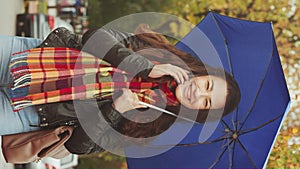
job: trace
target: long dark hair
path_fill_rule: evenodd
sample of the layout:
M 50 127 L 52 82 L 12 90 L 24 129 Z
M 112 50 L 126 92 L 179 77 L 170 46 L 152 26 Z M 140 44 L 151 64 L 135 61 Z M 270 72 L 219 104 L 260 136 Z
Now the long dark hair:
M 144 44 L 142 48 L 131 47 L 134 51 L 139 53 L 148 59 L 160 63 L 167 63 L 175 65 L 191 71 L 194 76 L 198 76 L 213 75 L 226 80 L 227 86 L 227 95 L 225 103 L 225 107 L 221 109 L 207 110 L 202 109 L 198 111 L 196 121 L 203 123 L 207 118 L 209 112 L 215 111 L 220 113 L 224 116 L 233 111 L 237 106 L 240 100 L 240 91 L 238 85 L 232 76 L 220 68 L 214 68 L 208 65 L 206 65 L 195 57 L 188 53 L 181 51 L 171 44 L 165 36 L 150 30 L 145 25 L 141 25 L 137 28 L 135 37 Z M 124 118 L 119 124 L 117 128 L 119 132 L 133 138 L 146 138 L 158 135 L 165 131 L 173 124 L 176 119 L 172 116 L 163 113 L 159 117 L 152 121 L 147 123 L 138 123 L 134 121 L 141 121 L 141 119 L 149 120 L 149 116 L 154 116 L 150 113 L 145 114 L 143 113 L 133 113 L 136 111 L 132 111 L 127 114 L 128 118 Z M 180 104 L 176 106 L 167 106 L 165 109 L 176 114 L 183 111 L 183 116 L 189 118 L 191 110 Z M 87 40 L 96 30 L 88 31 L 83 37 L 83 42 L 86 42 Z M 157 80 L 160 82 L 171 80 L 171 77 L 167 76 Z M 158 113 L 154 109 L 152 113 Z M 163 50 L 150 50 L 152 49 L 161 49 Z M 213 118 L 209 120 L 218 120 Z M 185 64 L 181 64 L 183 60 Z M 151 49 L 149 50 L 142 50 L 144 49 Z M 135 119 L 133 121 L 128 119 Z

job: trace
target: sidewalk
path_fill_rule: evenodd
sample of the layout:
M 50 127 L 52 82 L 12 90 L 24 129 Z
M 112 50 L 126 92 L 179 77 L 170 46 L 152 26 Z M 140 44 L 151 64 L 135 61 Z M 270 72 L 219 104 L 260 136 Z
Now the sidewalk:
M 0 34 L 5 35 L 15 35 L 15 29 L 16 15 L 23 12 L 23 1 L 21 0 L 0 0 L 0 9 L 1 21 Z M 14 169 L 14 166 L 15 165 L 6 163 L 2 153 L 2 149 L 1 146 L 0 147 L 0 169 Z M 0 138 L 0 145 L 1 145 L 1 136 Z
M 15 31 L 16 25 L 15 27 L 16 19 L 16 15 L 23 12 L 23 0 L 0 0 L 0 15 L 1 17 L 0 22 L 1 20 L 0 34 L 5 35 L 15 35 Z
M 5 163 L 5 160 L 4 162 L 1 156 L 0 159 L 1 157 L 0 162 L 0 168 L 3 169 L 14 169 L 14 165 L 12 164 Z

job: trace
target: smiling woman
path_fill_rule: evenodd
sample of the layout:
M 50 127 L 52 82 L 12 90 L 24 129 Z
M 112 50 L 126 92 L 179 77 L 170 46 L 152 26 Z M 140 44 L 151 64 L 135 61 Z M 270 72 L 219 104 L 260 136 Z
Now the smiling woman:
M 205 122 L 210 112 L 215 111 L 223 116 L 235 109 L 241 98 L 239 88 L 234 78 L 222 69 L 217 69 L 203 63 L 195 57 L 179 50 L 166 39 L 163 35 L 153 32 L 142 25 L 137 30 L 136 34 L 119 32 L 115 30 L 99 29 L 89 31 L 83 35 L 82 42 L 74 43 L 81 39 L 63 28 L 59 28 L 53 31 L 38 48 L 15 54 L 10 65 L 12 76 L 16 86 L 10 90 L 12 104 L 20 107 L 25 106 L 38 110 L 36 114 L 41 121 L 32 124 L 39 127 L 55 127 L 72 123 L 79 121 L 71 137 L 65 144 L 68 151 L 74 154 L 85 154 L 118 148 L 122 148 L 132 143 L 146 143 L 167 130 L 176 120 L 181 121 L 173 116 L 151 109 L 139 104 L 139 100 L 147 100 L 153 105 L 161 108 L 183 117 L 199 122 Z M 27 77 L 31 72 L 27 68 L 40 68 L 44 72 L 50 71 L 54 74 L 50 73 L 40 81 L 40 76 L 30 76 L 30 83 L 37 79 L 39 83 L 26 84 L 25 88 L 18 78 L 23 78 L 18 72 L 20 66 L 26 70 L 23 77 Z M 84 66 L 93 66 L 97 66 L 95 74 L 95 81 L 82 70 L 86 70 Z M 82 73 L 80 77 L 73 77 L 72 71 Z M 115 138 L 115 131 L 122 138 Z M 70 76 L 65 77 L 66 72 L 70 72 Z M 53 74 L 57 80 L 53 83 Z M 105 88 L 111 85 L 115 88 Z M 76 90 L 70 88 L 80 89 L 80 93 Z M 26 94 L 23 89 L 28 89 Z M 82 49 L 80 51 L 71 48 Z M 33 63 L 31 59 L 36 59 Z M 73 57 L 77 58 L 75 62 Z
M 227 90 L 227 85 L 226 81 L 220 78 L 213 76 L 198 76 L 200 77 L 195 77 L 186 82 L 182 84 L 179 84 L 177 88 L 176 89 L 176 96 L 180 103 L 187 107 L 187 108 L 194 109 L 215 109 L 224 108 L 227 94 L 226 88 Z
M 166 98 L 162 98 L 165 102 L 163 108 L 168 111 L 186 118 L 200 122 L 206 122 L 209 112 L 217 112 L 223 116 L 233 111 L 238 104 L 240 99 L 240 91 L 238 86 L 233 77 L 222 69 L 212 67 L 203 63 L 195 57 L 178 49 L 173 45 L 161 34 L 151 31 L 147 25 L 140 25 L 136 30 L 135 34 L 126 33 L 103 28 L 89 31 L 83 36 L 83 41 L 84 45 L 83 50 L 93 54 L 98 57 L 108 61 L 111 60 L 110 50 L 104 57 L 99 54 L 103 49 L 103 44 L 100 48 L 98 43 L 103 39 L 109 39 L 111 34 L 115 36 L 127 47 L 134 51 L 132 55 L 136 54 L 147 59 L 154 64 L 148 75 L 149 76 L 143 80 L 152 82 L 167 83 L 168 87 L 169 93 L 164 92 Z M 167 130 L 177 119 L 167 114 L 161 114 L 155 110 L 147 110 L 147 113 L 142 113 L 139 111 L 133 111 L 134 107 L 129 109 L 128 111 L 124 111 L 123 105 L 127 106 L 131 104 L 124 101 L 130 97 L 137 98 L 134 93 L 124 93 L 128 96 L 121 96 L 114 101 L 113 105 L 115 109 L 122 113 L 122 117 L 117 126 L 117 130 L 123 134 L 135 138 L 146 138 L 158 135 Z M 217 117 L 208 120 L 218 120 Z M 132 99 L 133 104 L 137 99 Z M 138 102 L 135 108 L 144 108 L 138 107 Z M 117 63 L 115 66 L 121 67 Z M 174 79 L 177 83 L 173 84 Z M 163 69 L 159 67 L 165 66 Z M 153 119 L 154 116 L 158 118 Z

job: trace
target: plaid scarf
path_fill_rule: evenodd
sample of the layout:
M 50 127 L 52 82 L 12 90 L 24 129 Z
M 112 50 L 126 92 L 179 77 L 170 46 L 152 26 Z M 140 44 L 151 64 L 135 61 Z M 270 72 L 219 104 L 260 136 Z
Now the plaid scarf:
M 122 90 L 122 88 L 129 88 L 138 95 L 140 101 L 142 101 L 153 104 L 160 100 L 157 92 L 153 92 L 153 89 L 159 89 L 165 93 L 167 106 L 168 105 L 175 105 L 179 103 L 174 95 L 174 91 L 177 84 L 173 81 L 158 84 L 153 82 L 143 82 L 141 78 L 136 78 L 128 82 L 128 73 L 112 66 L 103 60 L 97 58 L 90 54 L 73 49 L 67 48 L 37 48 L 13 54 L 10 65 L 10 69 L 13 80 L 13 85 L 9 91 L 11 98 L 11 102 L 15 111 L 22 109 L 28 106 L 49 103 L 80 99 L 89 99 L 99 95 L 103 98 L 111 98 L 114 92 Z

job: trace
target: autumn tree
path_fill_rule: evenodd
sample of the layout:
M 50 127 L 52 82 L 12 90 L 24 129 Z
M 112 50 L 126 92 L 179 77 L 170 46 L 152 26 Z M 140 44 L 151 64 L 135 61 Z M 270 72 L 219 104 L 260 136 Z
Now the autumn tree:
M 165 7 L 166 12 L 179 16 L 195 24 L 200 22 L 210 10 L 229 16 L 248 20 L 264 22 L 272 22 L 273 26 L 274 34 L 281 59 L 291 97 L 295 101 L 292 105 L 283 127 L 277 139 L 267 167 L 276 168 L 300 168 L 300 146 L 294 143 L 290 145 L 293 138 L 300 138 L 300 103 L 300 87 L 299 83 L 300 79 L 300 59 L 299 55 L 300 39 L 300 0 L 294 0 L 231 0 L 172 0 L 172 6 Z
M 300 59 L 299 55 L 300 39 L 300 0 L 125 0 L 89 0 L 89 7 L 88 11 L 90 27 L 99 27 L 113 20 L 126 15 L 139 12 L 163 12 L 175 15 L 195 24 L 199 23 L 206 15 L 210 11 L 214 11 L 221 14 L 242 19 L 263 22 L 272 22 L 273 26 L 274 34 L 288 84 L 292 99 L 300 99 Z M 270 158 L 269 167 L 280 167 L 284 168 L 289 167 L 296 168 L 300 168 L 300 146 L 294 149 L 286 148 L 288 140 L 293 136 L 300 136 L 300 104 L 296 102 L 292 106 L 289 115 L 297 118 L 287 118 L 284 129 L 279 136 L 273 152 Z M 276 160 L 284 156 L 284 161 L 282 158 L 280 164 Z M 294 123 L 294 127 L 289 125 Z M 163 23 L 165 25 L 170 23 Z

